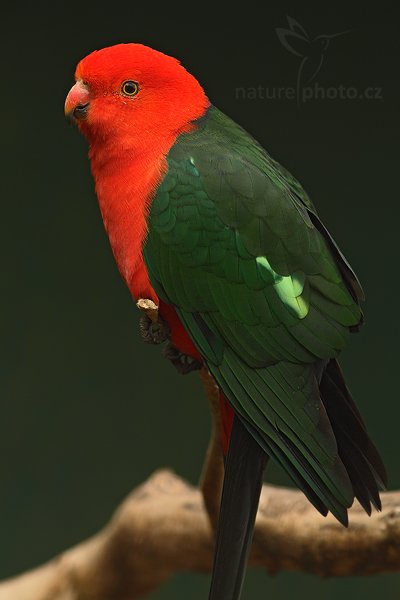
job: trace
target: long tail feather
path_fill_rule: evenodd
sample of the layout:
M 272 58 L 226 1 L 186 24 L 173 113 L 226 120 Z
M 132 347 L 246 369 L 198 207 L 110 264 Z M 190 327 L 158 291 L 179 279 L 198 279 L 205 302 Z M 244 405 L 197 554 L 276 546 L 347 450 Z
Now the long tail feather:
M 337 360 L 331 360 L 327 366 L 322 378 L 320 386 L 322 400 L 328 414 L 337 442 L 340 457 L 349 475 L 354 491 L 355 496 L 368 514 L 371 514 L 371 503 L 376 509 L 381 510 L 381 503 L 379 495 L 380 490 L 385 489 L 387 481 L 386 471 L 381 458 L 367 432 L 362 418 L 346 385 Z
M 237 416 L 235 416 L 231 432 L 229 448 L 225 465 L 225 473 L 217 535 L 213 569 L 209 600 L 238 600 L 241 593 L 248 556 L 250 550 L 254 526 L 262 484 L 263 474 L 267 460 L 267 456 Z

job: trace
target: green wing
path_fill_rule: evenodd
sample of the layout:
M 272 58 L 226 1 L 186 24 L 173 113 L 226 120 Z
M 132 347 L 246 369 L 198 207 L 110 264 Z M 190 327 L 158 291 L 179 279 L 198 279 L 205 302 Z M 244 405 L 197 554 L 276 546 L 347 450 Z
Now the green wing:
M 151 206 L 148 237 L 143 254 L 152 284 L 163 300 L 173 305 L 216 380 L 250 431 L 267 452 L 278 460 L 321 511 L 330 510 L 340 519 L 345 521 L 346 507 L 351 505 L 354 494 L 346 470 L 340 460 L 334 435 L 319 394 L 318 384 L 325 364 L 345 347 L 350 330 L 359 326 L 362 316 L 358 302 L 363 294 L 357 278 L 318 219 L 315 209 L 298 182 L 280 166 L 245 131 L 212 107 L 193 133 L 182 135 L 168 155 L 169 169 Z

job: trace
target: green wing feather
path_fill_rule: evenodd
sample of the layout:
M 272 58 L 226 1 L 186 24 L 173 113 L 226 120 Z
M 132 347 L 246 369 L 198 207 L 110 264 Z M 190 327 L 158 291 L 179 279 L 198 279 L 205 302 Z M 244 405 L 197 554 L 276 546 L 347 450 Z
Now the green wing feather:
M 216 380 L 252 434 L 268 453 L 281 463 L 319 509 L 332 511 L 342 522 L 346 521 L 346 509 L 353 501 L 353 489 L 346 470 L 340 459 L 334 434 L 320 397 L 319 384 L 324 366 L 345 347 L 350 330 L 358 327 L 363 319 L 359 303 L 363 293 L 356 276 L 319 220 L 313 205 L 299 183 L 267 154 L 251 136 L 215 108 L 211 108 L 192 133 L 181 136 L 167 157 L 169 169 L 152 204 L 149 217 L 149 231 L 144 254 L 152 285 L 163 300 L 173 305 Z

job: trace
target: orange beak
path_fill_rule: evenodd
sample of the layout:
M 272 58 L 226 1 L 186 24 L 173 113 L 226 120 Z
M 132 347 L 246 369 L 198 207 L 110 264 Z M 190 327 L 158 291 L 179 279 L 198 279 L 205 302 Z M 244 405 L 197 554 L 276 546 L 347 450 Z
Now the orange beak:
M 88 113 L 90 96 L 88 87 L 80 80 L 78 80 L 68 93 L 65 103 L 64 110 L 66 116 L 72 120 L 80 120 L 85 119 Z

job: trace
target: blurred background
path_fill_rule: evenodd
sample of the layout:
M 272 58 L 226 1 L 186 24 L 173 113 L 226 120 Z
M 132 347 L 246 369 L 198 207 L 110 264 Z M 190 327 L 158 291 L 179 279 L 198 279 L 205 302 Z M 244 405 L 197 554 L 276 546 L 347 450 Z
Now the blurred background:
M 0 578 L 9 577 L 36 566 L 99 530 L 128 492 L 159 467 L 169 466 L 195 484 L 199 475 L 209 433 L 208 409 L 197 376 L 180 377 L 160 355 L 159 349 L 142 344 L 138 332 L 138 313 L 118 274 L 102 226 L 91 179 L 85 142 L 63 117 L 63 104 L 77 61 L 91 50 L 123 41 L 139 41 L 177 57 L 202 82 L 212 102 L 249 130 L 271 153 L 300 179 L 319 208 L 320 214 L 363 281 L 366 293 L 366 325 L 361 334 L 353 337 L 342 361 L 349 383 L 386 462 L 392 490 L 400 487 L 398 368 L 398 285 L 399 41 L 395 3 L 380 2 L 373 10 L 360 3 L 333 4 L 308 3 L 308 10 L 281 1 L 277 7 L 246 5 L 217 16 L 204 3 L 178 8 L 147 3 L 39 2 L 2 8 L 2 107 L 1 284 L 0 561 Z M 309 599 L 357 598 L 386 600 L 399 597 L 400 574 L 327 580 L 285 572 L 272 577 L 261 571 L 250 571 L 246 582 L 244 598 L 305 596 Z M 208 577 L 183 573 L 152 595 L 152 600 L 207 597 Z M 289 483 L 275 466 L 268 471 L 269 482 Z

